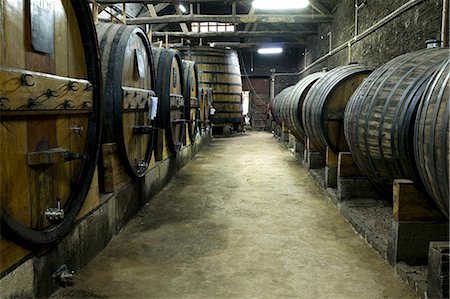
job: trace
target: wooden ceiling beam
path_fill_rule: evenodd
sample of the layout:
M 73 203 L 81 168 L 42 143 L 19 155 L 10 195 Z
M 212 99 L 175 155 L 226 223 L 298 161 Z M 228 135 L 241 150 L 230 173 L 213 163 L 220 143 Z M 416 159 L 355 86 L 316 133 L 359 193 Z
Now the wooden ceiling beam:
M 153 32 L 153 37 L 164 37 L 168 35 L 172 37 L 193 38 L 202 38 L 225 37 L 238 37 L 236 38 L 245 37 L 253 37 L 288 36 L 298 36 L 312 34 L 317 33 L 314 31 L 236 31 L 234 32 L 187 32 L 189 33 L 183 32 Z
M 310 6 L 318 12 L 323 15 L 331 15 L 332 13 L 332 12 L 317 0 L 309 0 L 309 2 Z
M 127 24 L 151 24 L 174 23 L 206 22 L 242 23 L 316 23 L 323 23 L 332 22 L 333 18 L 331 15 L 312 15 L 308 14 L 286 15 L 277 14 L 271 15 L 263 14 L 265 15 L 235 15 L 237 16 L 229 15 L 168 15 L 155 18 L 135 18 L 127 20 Z

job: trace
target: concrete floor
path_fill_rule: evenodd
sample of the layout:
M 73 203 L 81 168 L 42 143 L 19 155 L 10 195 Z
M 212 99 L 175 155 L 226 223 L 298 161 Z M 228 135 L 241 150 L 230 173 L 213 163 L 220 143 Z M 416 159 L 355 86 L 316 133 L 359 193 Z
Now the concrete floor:
M 393 269 L 358 236 L 316 185 L 306 171 L 282 145 L 278 144 L 270 133 L 252 132 L 234 138 L 216 139 L 177 175 L 109 244 L 77 277 L 74 287 L 60 290 L 53 294 L 54 298 L 85 297 L 158 298 L 250 298 L 294 297 L 299 298 L 415 298 L 415 294 L 394 274 Z

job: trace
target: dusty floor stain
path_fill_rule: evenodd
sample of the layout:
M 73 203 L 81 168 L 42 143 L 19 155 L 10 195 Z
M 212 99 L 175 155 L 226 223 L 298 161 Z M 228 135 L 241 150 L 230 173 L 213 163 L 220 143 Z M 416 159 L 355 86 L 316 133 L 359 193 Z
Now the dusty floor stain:
M 308 175 L 306 170 L 268 133 L 252 132 L 239 137 L 214 140 L 210 146 L 201 152 L 173 178 L 167 187 L 159 193 L 139 213 L 77 277 L 73 288 L 59 290 L 52 296 L 56 298 L 104 297 L 123 298 L 264 298 L 288 297 L 301 298 L 416 298 L 415 294 L 394 274 L 393 269 L 362 240 L 333 206 L 326 200 L 325 196 Z

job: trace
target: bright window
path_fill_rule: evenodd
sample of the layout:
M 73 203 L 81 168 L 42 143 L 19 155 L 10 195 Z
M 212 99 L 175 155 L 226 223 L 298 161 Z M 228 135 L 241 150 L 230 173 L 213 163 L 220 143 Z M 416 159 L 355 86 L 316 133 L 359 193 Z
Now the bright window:
M 226 31 L 231 32 L 235 31 L 235 27 L 233 24 L 229 23 L 209 22 L 192 22 L 191 25 L 191 31 L 194 32 L 224 32 Z

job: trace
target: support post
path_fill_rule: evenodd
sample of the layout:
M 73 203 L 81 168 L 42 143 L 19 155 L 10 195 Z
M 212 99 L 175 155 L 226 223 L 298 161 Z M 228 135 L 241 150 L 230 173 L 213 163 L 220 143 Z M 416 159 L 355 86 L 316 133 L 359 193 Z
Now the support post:
M 349 200 L 357 198 L 367 198 L 376 199 L 380 197 L 378 193 L 373 187 L 371 183 L 368 180 L 361 172 L 354 161 L 350 152 L 340 152 L 338 155 L 337 182 L 338 196 L 338 200 L 341 201 Z
M 338 155 L 332 151 L 328 146 L 326 149 L 326 153 L 325 180 L 325 187 L 328 188 L 333 188 L 337 187 L 337 177 L 338 159 Z
M 312 143 L 308 137 L 306 145 L 307 157 L 308 155 L 307 162 L 307 168 L 310 169 L 317 169 L 324 168 L 325 164 L 325 158 L 315 147 Z
M 431 242 L 429 247 L 428 256 L 428 269 L 427 290 L 427 294 L 428 298 L 432 299 L 443 298 L 449 298 L 449 256 L 450 248 L 448 242 Z
M 410 265 L 423 265 L 427 263 L 427 258 L 430 241 L 449 241 L 449 225 L 446 218 L 435 205 L 433 201 L 417 187 L 413 181 L 402 179 L 396 179 L 393 185 L 393 217 L 390 237 L 388 241 L 388 260 L 392 265 L 402 261 Z

